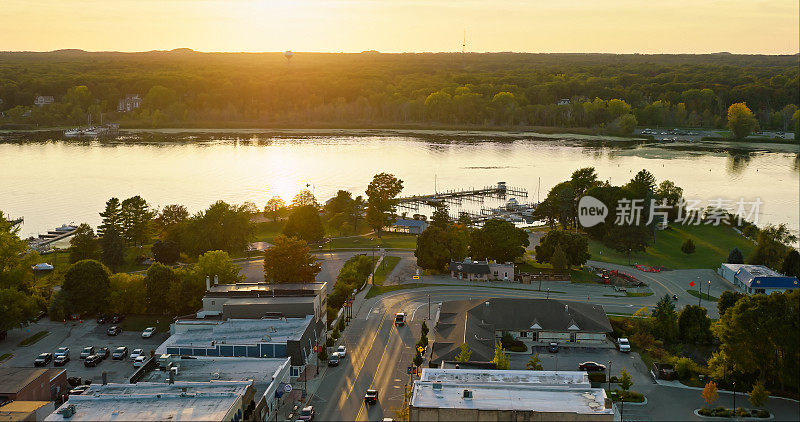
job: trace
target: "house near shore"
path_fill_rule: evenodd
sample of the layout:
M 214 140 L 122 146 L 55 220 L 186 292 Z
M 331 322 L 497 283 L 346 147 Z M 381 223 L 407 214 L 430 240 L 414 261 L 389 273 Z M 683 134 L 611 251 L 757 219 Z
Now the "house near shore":
M 503 263 L 499 263 L 487 261 L 474 261 L 470 258 L 467 258 L 463 261 L 451 261 L 449 265 L 449 269 L 453 278 L 471 281 L 514 281 L 515 277 L 514 272 L 515 267 L 513 262 Z
M 130 112 L 141 107 L 142 102 L 142 98 L 137 94 L 128 94 L 123 98 L 119 100 L 118 105 L 117 112 Z
M 421 234 L 429 226 L 428 222 L 423 220 L 409 219 L 397 219 L 386 231 L 400 233 L 417 234 Z
M 54 97 L 52 96 L 37 96 L 34 101 L 34 105 L 41 107 L 45 105 L 52 104 L 54 103 Z
M 722 263 L 717 273 L 735 286 L 738 291 L 747 294 L 770 294 L 774 292 L 784 292 L 794 290 L 800 288 L 800 282 L 797 277 L 783 275 L 765 266 L 759 265 L 735 264 Z
M 571 101 L 569 98 L 562 98 L 557 101 L 557 105 L 561 106 L 564 105 L 570 105 Z

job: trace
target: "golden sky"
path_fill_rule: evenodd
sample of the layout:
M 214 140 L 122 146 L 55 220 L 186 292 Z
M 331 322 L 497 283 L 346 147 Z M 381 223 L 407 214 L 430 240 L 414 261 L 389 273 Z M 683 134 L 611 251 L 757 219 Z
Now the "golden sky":
M 357 52 L 372 49 L 387 52 L 460 51 L 465 29 L 467 51 L 660 53 L 701 53 L 725 51 L 739 53 L 794 54 L 800 50 L 799 9 L 797 0 L 276 0 L 0 0 L 0 51 L 46 51 L 65 48 L 78 48 L 93 51 L 132 51 L 165 50 L 182 47 L 203 51 L 282 51 Z

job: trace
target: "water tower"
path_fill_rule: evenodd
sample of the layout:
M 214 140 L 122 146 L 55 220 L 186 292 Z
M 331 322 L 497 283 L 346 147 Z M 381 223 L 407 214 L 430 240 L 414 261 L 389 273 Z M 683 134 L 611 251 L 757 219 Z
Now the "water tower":
M 292 51 L 285 51 L 284 56 L 287 60 L 287 62 L 288 64 L 294 55 Z

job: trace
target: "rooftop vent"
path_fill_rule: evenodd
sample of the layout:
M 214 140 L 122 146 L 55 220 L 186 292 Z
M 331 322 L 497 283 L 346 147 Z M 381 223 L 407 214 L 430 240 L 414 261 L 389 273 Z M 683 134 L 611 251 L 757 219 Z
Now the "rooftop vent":
M 440 381 L 438 381 L 434 383 L 432 387 L 434 391 L 441 391 L 442 389 L 442 385 Z
M 70 418 L 76 413 L 75 406 L 76 405 L 71 404 L 57 412 L 60 414 L 66 419 Z
M 463 392 L 463 399 L 467 400 L 468 399 L 472 399 L 473 397 L 473 393 L 472 391 L 468 389 L 464 389 Z
M 567 306 L 565 303 L 565 312 L 569 312 L 568 304 Z

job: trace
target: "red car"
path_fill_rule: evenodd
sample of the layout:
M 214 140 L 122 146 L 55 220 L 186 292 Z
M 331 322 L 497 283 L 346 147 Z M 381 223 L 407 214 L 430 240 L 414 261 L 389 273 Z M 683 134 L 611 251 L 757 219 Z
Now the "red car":
M 589 361 L 587 362 L 581 363 L 578 368 L 580 371 L 595 372 L 605 371 L 607 367 L 603 365 L 595 362 Z

